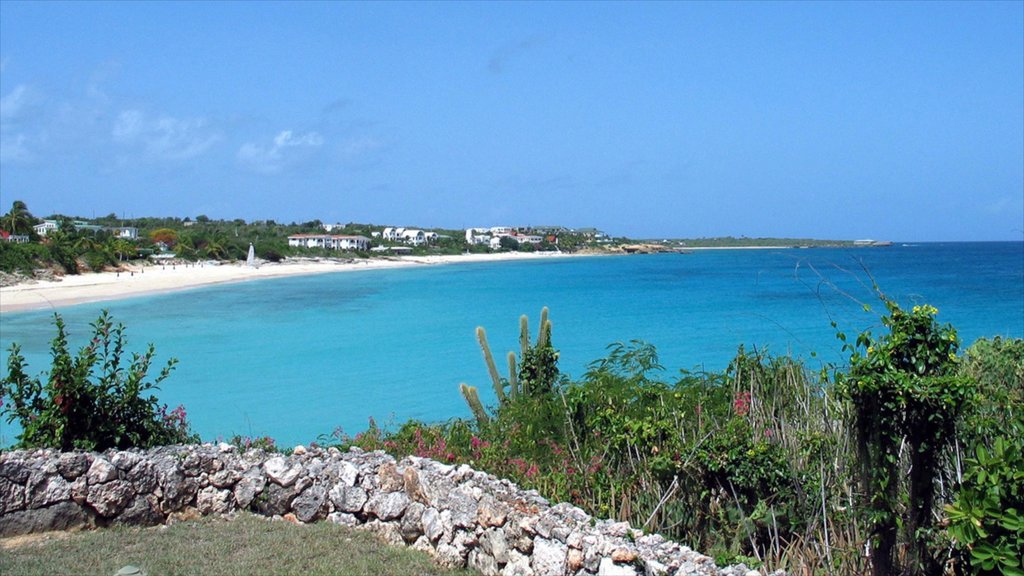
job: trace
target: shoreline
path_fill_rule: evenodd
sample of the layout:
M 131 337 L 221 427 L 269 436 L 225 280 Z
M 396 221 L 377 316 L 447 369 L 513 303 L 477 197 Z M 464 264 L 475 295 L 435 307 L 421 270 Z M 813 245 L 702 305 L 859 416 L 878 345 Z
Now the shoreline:
M 81 304 L 124 299 L 179 291 L 202 287 L 264 279 L 332 273 L 466 263 L 529 260 L 588 256 L 592 254 L 571 254 L 552 252 L 505 252 L 489 254 L 402 256 L 361 260 L 299 259 L 277 263 L 262 263 L 253 269 L 242 263 L 197 263 L 191 264 L 129 266 L 122 272 L 105 272 L 63 276 L 59 281 L 39 281 L 0 288 L 0 314 L 61 308 Z

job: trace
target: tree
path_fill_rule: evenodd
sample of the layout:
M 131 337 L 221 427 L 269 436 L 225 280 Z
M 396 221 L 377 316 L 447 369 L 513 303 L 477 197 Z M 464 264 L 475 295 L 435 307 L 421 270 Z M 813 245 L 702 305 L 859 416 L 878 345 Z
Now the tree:
M 931 306 L 914 306 L 909 314 L 894 302 L 882 297 L 889 314 L 881 319 L 890 332 L 876 339 L 867 331 L 858 337 L 856 346 L 845 346 L 852 351 L 849 374 L 839 379 L 839 390 L 851 405 L 858 452 L 859 475 L 872 537 L 871 560 L 874 575 L 941 573 L 940 565 L 929 549 L 929 540 L 934 522 L 936 479 L 941 472 L 942 454 L 955 438 L 956 426 L 962 408 L 969 405 L 973 392 L 973 381 L 959 374 L 957 353 L 959 342 L 955 329 L 949 325 L 941 326 L 933 319 L 938 310 Z M 906 546 L 905 566 L 899 567 L 897 549 L 900 544 Z
M 111 448 L 148 447 L 199 440 L 190 430 L 182 406 L 168 413 L 166 405 L 160 405 L 154 395 L 144 396 L 168 377 L 177 360 L 171 359 L 153 381 L 145 381 L 156 350 L 151 343 L 144 354 L 133 354 L 129 366 L 121 364 L 126 342 L 123 324 L 115 325 L 105 310 L 93 325 L 93 338 L 73 356 L 69 350 L 65 325 L 60 315 L 54 315 L 58 334 L 51 342 L 52 364 L 45 381 L 27 376 L 25 360 L 17 343 L 11 346 L 8 362 L 8 376 L 0 381 L 0 394 L 5 400 L 0 412 L 10 423 L 17 419 L 23 431 L 18 437 L 21 447 L 51 447 L 63 450 L 82 449 L 100 451 Z
M 149 236 L 155 243 L 162 243 L 170 247 L 174 246 L 177 241 L 177 233 L 175 230 L 168 228 L 161 228 L 150 232 Z
M 29 211 L 24 201 L 17 200 L 13 202 L 11 210 L 2 218 L 2 222 L 0 227 L 12 234 L 17 235 L 31 235 L 36 219 Z
M 503 236 L 499 239 L 499 243 L 502 250 L 517 251 L 519 250 L 520 246 L 519 242 L 514 238 L 510 236 Z

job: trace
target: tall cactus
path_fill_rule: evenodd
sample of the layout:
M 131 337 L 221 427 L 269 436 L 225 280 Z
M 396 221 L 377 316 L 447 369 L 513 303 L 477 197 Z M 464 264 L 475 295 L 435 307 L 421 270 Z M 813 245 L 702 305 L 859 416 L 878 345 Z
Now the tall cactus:
M 536 347 L 543 347 L 548 345 L 550 341 L 550 335 L 551 325 L 548 318 L 549 314 L 549 310 L 546 306 L 542 308 L 539 326 L 538 341 L 537 339 Z
M 518 378 L 517 374 L 518 364 L 515 352 L 510 351 L 507 356 L 509 371 L 509 395 L 511 398 L 515 398 L 519 395 L 518 384 Z
M 518 360 L 514 351 L 507 354 L 509 373 L 507 381 L 509 391 L 507 396 L 504 389 L 506 382 L 500 376 L 483 327 L 477 327 L 476 334 L 485 361 L 495 394 L 500 404 L 505 404 L 509 398 L 547 393 L 552 390 L 557 381 L 559 374 L 557 367 L 558 352 L 551 348 L 551 333 L 552 327 L 548 307 L 542 307 L 536 344 L 530 347 L 529 321 L 526 315 L 520 316 L 520 355 Z M 490 419 L 481 402 L 476 388 L 462 383 L 459 388 L 479 424 L 486 424 Z
M 500 401 L 504 401 L 505 397 L 502 381 L 493 358 L 487 338 L 485 329 L 482 327 L 477 327 L 476 332 L 477 338 L 482 351 L 492 382 L 495 394 Z
M 464 383 L 460 383 L 460 391 L 480 425 L 485 424 L 490 420 L 480 400 L 476 387 L 469 386 Z
M 524 355 L 529 348 L 529 335 L 528 318 L 525 314 L 520 317 L 520 353 Z

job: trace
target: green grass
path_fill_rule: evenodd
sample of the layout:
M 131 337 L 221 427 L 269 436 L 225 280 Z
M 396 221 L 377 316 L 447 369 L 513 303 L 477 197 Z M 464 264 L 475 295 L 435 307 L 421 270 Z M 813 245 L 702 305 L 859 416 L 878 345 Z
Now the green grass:
M 138 566 L 149 576 L 176 575 L 249 575 L 258 574 L 289 575 L 392 575 L 396 576 L 455 575 L 467 576 L 475 573 L 465 570 L 450 570 L 437 566 L 428 555 L 408 549 L 384 544 L 371 534 L 323 522 L 309 525 L 296 525 L 283 521 L 273 521 L 249 514 L 242 514 L 233 520 L 211 517 L 154 528 L 119 527 L 51 536 L 0 540 L 0 574 L 13 576 L 30 575 L 96 575 L 111 576 L 127 565 Z

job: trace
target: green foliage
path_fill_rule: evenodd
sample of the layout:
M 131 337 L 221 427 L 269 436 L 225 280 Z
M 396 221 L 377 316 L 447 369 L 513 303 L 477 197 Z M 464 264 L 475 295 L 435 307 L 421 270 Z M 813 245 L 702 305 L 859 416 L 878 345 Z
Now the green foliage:
M 849 374 L 839 379 L 840 392 L 851 402 L 858 445 L 859 475 L 865 497 L 865 517 L 876 537 L 871 552 L 875 574 L 889 574 L 900 569 L 896 556 L 896 547 L 901 544 L 909 547 L 905 569 L 911 573 L 934 573 L 940 565 L 928 547 L 934 517 L 936 480 L 940 472 L 943 451 L 952 444 L 959 415 L 972 398 L 973 386 L 971 380 L 959 375 L 957 351 L 960 344 L 955 329 L 948 325 L 940 325 L 933 319 L 938 310 L 930 306 L 914 306 L 909 314 L 893 302 L 883 298 L 889 314 L 881 319 L 890 332 L 876 339 L 867 331 L 858 337 L 856 347 L 847 346 L 852 352 Z M 907 444 L 907 462 L 900 460 L 901 448 Z
M 111 448 L 144 447 L 198 441 L 190 431 L 184 409 L 180 406 L 169 413 L 154 395 L 144 396 L 168 377 L 176 361 L 171 359 L 152 382 L 145 380 L 156 351 L 151 343 L 144 354 L 133 354 L 127 366 L 123 364 L 126 342 L 123 324 L 115 325 L 105 310 L 92 325 L 93 337 L 74 357 L 69 350 L 65 325 L 60 315 L 54 315 L 58 334 L 51 342 L 52 364 L 46 382 L 26 374 L 27 366 L 17 344 L 12 345 L 8 362 L 8 375 L 0 383 L 0 395 L 5 401 L 0 411 L 11 422 L 18 421 L 22 431 L 18 438 L 21 447 L 54 447 L 62 450 L 81 449 L 102 451 Z
M 531 347 L 529 343 L 528 319 L 525 315 L 520 318 L 520 342 L 521 354 L 520 361 L 516 361 L 514 352 L 509 352 L 508 357 L 509 376 L 506 380 L 499 373 L 483 327 L 477 327 L 476 334 L 500 409 L 504 409 L 524 397 L 545 397 L 553 392 L 561 376 L 557 367 L 558 353 L 551 345 L 551 323 L 548 317 L 548 310 L 545 306 L 541 312 L 540 328 L 536 345 Z M 480 402 L 476 388 L 462 383 L 460 387 L 460 391 L 477 420 L 481 425 L 491 420 Z M 507 396 L 504 388 L 510 389 Z
M 933 307 L 921 307 L 905 313 L 893 304 L 883 321 L 890 331 L 879 339 L 864 334 L 853 350 L 850 371 L 831 380 L 794 359 L 741 348 L 725 371 L 666 375 L 654 347 L 641 341 L 614 344 L 575 382 L 557 372 L 545 381 L 530 363 L 553 367 L 557 357 L 543 328 L 532 343 L 526 320 L 521 318 L 517 370 L 502 381 L 508 394 L 489 415 L 470 386 L 460 386 L 476 418 L 436 424 L 408 422 L 394 432 L 374 426 L 348 442 L 362 447 L 468 464 L 536 490 L 552 501 L 572 502 L 598 517 L 613 517 L 687 543 L 725 563 L 739 562 L 797 573 L 854 575 L 873 572 L 862 552 L 869 539 L 875 552 L 888 520 L 892 518 L 893 556 L 903 558 L 906 573 L 932 573 L 937 555 L 954 549 L 962 567 L 976 568 L 969 555 L 980 549 L 979 563 L 993 558 L 994 566 L 1010 566 L 1019 537 L 1021 446 L 1024 424 L 1018 424 L 1024 345 L 1021 341 L 979 341 L 960 361 L 955 330 L 935 324 Z M 896 477 L 868 476 L 882 490 L 871 499 L 857 481 L 866 468 L 857 453 L 864 451 Z M 957 484 L 951 444 L 958 439 L 977 457 L 965 462 L 962 488 Z M 959 488 L 963 498 L 947 511 L 951 529 L 921 521 L 920 513 L 938 514 Z M 896 442 L 888 454 L 880 446 L 857 447 L 864 438 Z M 986 402 L 971 402 L 976 390 Z M 892 506 L 880 511 L 873 506 L 887 502 Z
M 36 268 L 44 267 L 51 258 L 51 252 L 46 245 L 34 243 L 17 244 L 6 242 L 0 242 L 0 271 L 9 272 L 19 272 L 30 275 Z
M 948 531 L 957 546 L 960 557 L 971 574 L 1002 574 L 1006 576 L 1023 576 L 1024 572 L 1021 562 L 1021 552 L 1024 548 L 1024 419 L 1019 419 L 1008 435 L 996 437 L 991 451 L 980 445 L 976 446 L 975 457 L 966 459 L 963 481 L 955 502 L 946 506 L 945 510 L 949 523 Z

